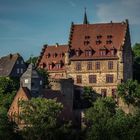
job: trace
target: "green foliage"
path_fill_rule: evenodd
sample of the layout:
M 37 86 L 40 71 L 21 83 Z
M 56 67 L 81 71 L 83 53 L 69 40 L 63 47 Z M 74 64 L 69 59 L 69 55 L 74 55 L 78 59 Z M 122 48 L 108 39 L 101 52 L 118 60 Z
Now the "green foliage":
M 31 57 L 25 62 L 28 64 L 33 63 L 35 65 L 37 61 L 38 57 Z
M 136 57 L 140 57 L 140 43 L 136 43 L 133 47 L 134 56 Z
M 136 79 L 140 84 L 140 43 L 136 43 L 133 47 L 134 59 L 133 71 L 134 79 Z
M 99 97 L 99 94 L 96 93 L 92 88 L 93 87 L 84 87 L 83 91 L 84 89 L 82 96 L 81 97 L 83 101 L 83 107 L 86 108 L 90 107 L 95 100 L 96 102 L 97 97 Z
M 10 78 L 8 77 L 0 77 L 0 94 L 7 94 L 11 93 L 15 91 L 17 91 L 18 86 L 17 83 L 18 82 L 16 82 Z
M 90 108 L 85 112 L 85 116 L 88 122 L 89 128 L 87 135 L 88 140 L 101 139 L 106 140 L 104 139 L 109 139 L 109 121 L 113 116 L 115 113 L 115 106 L 116 108 L 115 102 L 112 98 L 106 97 L 108 98 L 101 98 L 97 99 L 97 101 L 92 105 L 94 106 Z
M 41 68 L 38 68 L 37 70 L 40 75 L 42 76 L 44 84 L 44 86 L 48 86 L 49 88 L 49 79 L 48 81 L 49 76 L 48 72 L 45 70 Z
M 43 98 L 32 98 L 31 100 L 27 101 L 21 101 L 20 104 L 22 111 L 20 115 L 21 120 L 22 120 L 27 124 L 25 128 L 23 130 L 23 135 L 25 138 L 26 139 L 32 140 L 37 139 L 44 139 L 49 140 L 54 139 L 55 135 L 53 134 L 57 133 L 58 126 L 57 123 L 59 114 L 60 114 L 63 107 L 61 103 L 57 103 L 56 100 L 52 100 Z
M 10 122 L 7 116 L 7 109 L 6 109 L 2 107 L 0 107 L 0 139 L 3 140 L 15 140 L 20 138 L 16 131 L 17 129 L 17 127 L 15 123 L 14 122 Z
M 87 128 L 87 135 L 85 139 L 88 140 L 130 140 L 138 140 L 140 137 L 140 112 L 137 112 L 137 114 L 132 114 L 134 115 L 128 114 L 126 114 L 121 110 L 117 108 L 113 99 L 109 98 L 102 98 L 100 99 L 99 99 L 95 102 L 93 107 L 89 108 L 86 112 L 85 116 L 88 122 L 89 122 Z
M 129 105 L 130 104 L 132 104 L 136 106 L 140 106 L 140 86 L 135 79 L 135 81 L 128 79 L 130 80 L 128 80 L 124 83 L 119 84 L 117 88 L 118 96 L 120 96 L 124 101 L 126 103 Z

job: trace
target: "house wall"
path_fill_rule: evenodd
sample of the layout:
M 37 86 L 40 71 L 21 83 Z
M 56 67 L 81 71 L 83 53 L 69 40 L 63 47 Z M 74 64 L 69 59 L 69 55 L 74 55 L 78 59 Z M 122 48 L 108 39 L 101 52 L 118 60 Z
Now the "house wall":
M 25 72 L 27 67 L 22 57 L 18 57 L 17 61 L 16 61 L 14 66 L 10 74 L 11 77 L 21 77 L 21 75 Z

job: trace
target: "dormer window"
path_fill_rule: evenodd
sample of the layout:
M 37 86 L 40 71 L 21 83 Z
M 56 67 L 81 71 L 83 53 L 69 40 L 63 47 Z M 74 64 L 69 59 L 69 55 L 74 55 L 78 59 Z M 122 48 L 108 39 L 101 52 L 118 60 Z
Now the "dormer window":
M 112 42 L 112 40 L 108 40 L 107 39 L 106 44 L 111 44 Z
M 112 35 L 107 35 L 107 38 L 110 39 L 112 38 Z
M 116 53 L 116 49 L 114 48 L 110 50 L 110 54 L 113 55 L 117 54 Z
M 106 50 L 100 50 L 100 54 L 101 56 L 105 56 L 106 54 Z
M 49 52 L 46 56 L 46 58 L 49 58 L 50 57 L 50 53 Z
M 85 39 L 90 39 L 90 36 L 85 36 Z
M 91 43 L 88 41 L 84 41 L 84 45 L 87 45 Z
M 60 69 L 61 67 L 61 63 L 56 63 L 55 66 L 56 69 Z
M 80 52 L 81 52 L 79 48 L 77 51 L 76 49 L 76 56 L 80 56 Z
M 92 50 L 85 50 L 85 56 L 92 56 Z
M 101 39 L 103 37 L 101 35 L 97 35 L 97 39 Z
M 98 45 L 101 44 L 101 40 L 96 40 L 96 44 Z

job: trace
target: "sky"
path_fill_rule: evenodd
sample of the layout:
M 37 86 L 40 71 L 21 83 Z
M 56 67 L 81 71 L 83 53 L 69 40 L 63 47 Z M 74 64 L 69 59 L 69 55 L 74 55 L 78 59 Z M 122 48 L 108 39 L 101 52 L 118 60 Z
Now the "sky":
M 42 48 L 44 44 L 52 45 L 57 43 L 62 44 L 67 44 L 70 30 L 71 22 L 78 24 L 82 23 L 85 9 L 86 8 L 88 19 L 90 23 L 111 22 L 109 21 L 117 22 L 121 22 L 126 20 L 124 19 L 129 19 L 132 47 L 136 42 L 140 42 L 140 0 L 0 0 L 0 57 L 7 55 L 10 53 L 20 53 L 26 61 L 31 55 L 35 56 L 39 56 Z

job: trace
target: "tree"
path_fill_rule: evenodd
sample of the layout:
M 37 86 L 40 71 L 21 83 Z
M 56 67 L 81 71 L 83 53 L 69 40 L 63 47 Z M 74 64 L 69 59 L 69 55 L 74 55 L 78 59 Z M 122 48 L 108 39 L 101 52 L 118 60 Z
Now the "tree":
M 140 57 L 140 43 L 136 43 L 133 47 L 133 50 L 135 58 L 138 57 Z
M 7 114 L 7 112 L 12 102 L 16 92 L 18 88 L 17 80 L 12 79 L 8 77 L 0 77 L 0 139 L 3 140 L 8 139 L 6 140 L 10 140 L 14 139 L 12 140 L 20 139 L 20 138 L 16 131 L 17 127 L 15 123 L 9 121 Z
M 35 66 L 38 58 L 36 55 L 35 57 L 31 57 L 25 62 L 28 64 L 33 63 Z
M 17 81 L 15 81 L 12 79 L 8 77 L 0 77 L 0 94 L 7 94 L 17 91 L 17 90 L 19 86 L 17 83 Z
M 109 128 L 109 123 L 110 119 L 114 116 L 115 112 L 116 105 L 114 100 L 112 98 L 106 97 L 108 98 L 101 98 L 97 99 L 95 103 L 94 102 L 93 107 L 89 108 L 85 113 L 85 117 L 87 120 L 88 127 L 87 132 L 87 139 L 90 140 L 103 140 L 108 139 L 106 140 L 110 139 L 109 130 L 110 126 Z
M 122 98 L 124 102 L 128 105 L 131 104 L 135 106 L 139 106 L 140 108 L 140 86 L 135 79 L 135 81 L 134 81 L 130 79 L 128 80 L 127 81 L 120 84 L 119 84 L 117 88 L 118 96 Z
M 84 87 L 83 92 L 81 97 L 82 99 L 82 104 L 83 108 L 86 108 L 91 107 L 92 103 L 96 101 L 97 97 L 101 96 L 95 92 L 92 88 L 93 87 Z
M 85 116 L 88 122 L 87 129 L 87 134 L 85 139 L 88 140 L 126 140 L 124 139 L 131 140 L 138 140 L 140 136 L 140 114 L 139 110 L 136 114 L 125 114 L 121 109 L 117 108 L 113 99 L 106 97 L 108 98 L 101 98 L 96 101 L 91 108 L 87 109 Z
M 138 80 L 139 84 L 140 82 L 140 70 L 139 72 L 140 66 L 140 43 L 136 43 L 133 47 L 134 60 L 133 71 L 134 79 Z
M 57 134 L 58 124 L 58 117 L 60 114 L 63 107 L 61 103 L 57 103 L 56 100 L 47 99 L 43 98 L 32 98 L 31 100 L 27 101 L 22 101 L 20 102 L 20 106 L 22 111 L 20 115 L 21 120 L 23 120 L 24 121 L 26 125 L 23 130 L 23 134 L 24 138 L 29 140 L 40 139 L 52 140 L 56 138 L 54 138 L 58 133 Z

